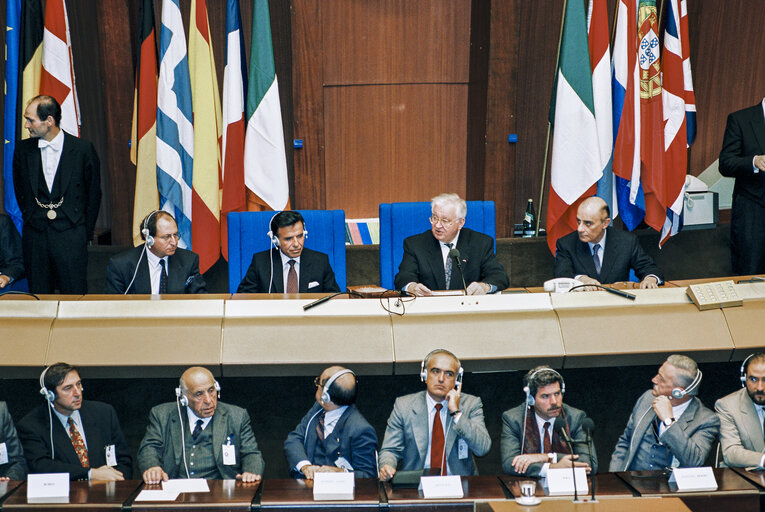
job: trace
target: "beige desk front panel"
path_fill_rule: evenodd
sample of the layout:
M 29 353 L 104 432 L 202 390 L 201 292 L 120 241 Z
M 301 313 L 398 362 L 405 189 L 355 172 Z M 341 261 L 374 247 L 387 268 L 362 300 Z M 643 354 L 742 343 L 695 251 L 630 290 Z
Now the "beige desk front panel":
M 156 366 L 218 365 L 220 361 L 221 329 L 224 300 L 149 300 L 116 301 L 112 300 L 61 303 L 58 317 L 53 325 L 47 362 L 53 362 L 62 360 L 82 366 L 111 366 L 115 367 Z
M 721 310 L 727 322 L 735 348 L 732 359 L 737 361 L 742 360 L 751 353 L 763 351 L 765 347 L 765 299 L 744 299 L 744 304 L 740 307 L 725 308 Z
M 17 367 L 29 366 L 40 367 L 45 365 L 46 356 L 51 326 L 56 317 L 59 302 L 55 300 L 13 300 L 5 299 L 0 304 L 0 351 L 3 367 Z
M 239 300 L 227 301 L 223 329 L 223 344 L 221 360 L 228 375 L 278 375 L 315 373 L 332 364 L 347 364 L 358 373 L 377 374 L 391 374 L 393 358 L 391 323 L 387 312 L 382 309 L 377 299 L 363 299 L 330 301 L 306 312 L 301 308 L 311 300 L 300 300 L 261 301 Z
M 406 314 L 392 317 L 395 351 L 396 373 L 419 373 L 420 362 L 427 353 L 436 348 L 446 348 L 459 357 L 466 371 L 486 371 L 528 368 L 537 362 L 558 366 L 562 363 L 564 352 L 558 323 L 547 294 L 507 294 L 478 297 L 430 297 L 420 298 L 406 305 Z
M 630 290 L 638 297 L 634 302 L 603 292 L 586 292 L 566 294 L 552 294 L 552 301 L 559 318 L 566 354 L 565 367 L 591 367 L 617 364 L 624 365 L 653 364 L 660 363 L 668 354 L 678 352 L 691 354 L 698 362 L 728 360 L 734 347 L 724 316 L 720 310 L 699 311 L 689 300 L 683 288 L 667 288 L 655 290 Z

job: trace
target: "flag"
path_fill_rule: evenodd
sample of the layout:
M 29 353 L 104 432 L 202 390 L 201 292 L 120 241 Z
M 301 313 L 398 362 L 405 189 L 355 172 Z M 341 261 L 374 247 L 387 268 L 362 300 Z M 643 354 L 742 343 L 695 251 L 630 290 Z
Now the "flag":
M 43 18 L 40 0 L 24 0 L 22 4 L 20 46 L 20 90 L 19 101 L 17 111 L 17 117 L 19 121 L 17 128 L 17 133 L 20 138 L 25 139 L 29 137 L 28 131 L 23 128 L 25 121 L 23 116 L 27 105 L 32 99 L 39 94 L 42 68 Z
M 578 203 L 585 197 L 596 192 L 596 184 L 602 173 L 593 95 L 591 69 L 588 47 L 586 17 L 583 2 L 569 0 L 566 4 L 554 96 L 554 116 L 551 120 L 554 124 L 552 152 L 550 197 L 548 201 L 547 238 L 549 249 L 555 255 L 556 240 L 576 228 L 575 216 Z
M 42 69 L 40 84 L 40 94 L 48 95 L 56 99 L 61 107 L 62 113 L 60 128 L 73 135 L 79 136 L 80 118 L 72 56 L 71 43 L 65 0 L 47 0 L 46 4 L 44 32 L 43 36 Z
M 14 223 L 17 229 L 21 232 L 21 213 L 16 200 L 13 182 L 12 164 L 17 134 L 17 110 L 19 79 L 19 63 L 21 19 L 21 0 L 7 0 L 6 8 L 5 67 L 4 122 L 3 176 L 4 186 L 4 209 Z
M 228 261 L 227 213 L 237 211 L 244 211 L 247 206 L 244 178 L 244 157 L 245 123 L 244 115 L 246 83 L 246 63 L 239 0 L 228 0 L 226 20 L 226 62 L 224 71 L 223 92 L 222 187 L 221 216 L 221 251 L 224 258 Z
M 138 31 L 138 44 L 134 98 L 133 121 L 131 135 L 131 160 L 136 166 L 136 178 L 133 213 L 133 241 L 136 246 L 144 242 L 141 237 L 142 222 L 146 215 L 159 208 L 159 195 L 157 187 L 157 143 L 156 139 L 157 99 L 157 51 L 153 0 L 143 0 L 139 8 Z
M 632 230 L 641 223 L 645 215 L 645 206 L 643 190 L 641 184 L 640 140 L 641 127 L 639 81 L 637 54 L 637 0 L 619 0 L 614 44 L 612 68 L 612 87 L 614 135 L 613 171 L 619 214 L 628 230 Z
M 663 65 L 663 86 L 662 93 L 665 153 L 664 168 L 665 172 L 664 191 L 667 202 L 666 217 L 663 223 L 659 244 L 661 246 L 682 227 L 682 216 L 684 196 L 684 184 L 686 175 L 688 158 L 687 148 L 691 128 L 688 124 L 686 98 L 693 98 L 692 80 L 690 74 L 690 62 L 688 44 L 687 12 L 685 8 L 685 0 L 669 0 L 662 57 Z M 695 119 L 695 103 L 691 113 Z M 695 133 L 695 121 L 692 128 Z
M 207 13 L 206 0 L 192 0 L 189 36 L 189 64 L 194 125 L 194 160 L 192 198 L 192 239 L 194 250 L 199 256 L 200 272 L 206 272 L 220 257 L 220 156 L 221 116 L 220 99 Z
M 613 218 L 619 215 L 614 193 L 612 161 L 613 151 L 613 135 L 611 77 L 611 61 L 609 40 L 610 34 L 608 23 L 607 0 L 589 0 L 588 30 L 588 41 L 592 76 L 594 109 L 598 136 L 598 143 L 600 158 L 600 163 L 603 173 L 598 182 L 597 195 L 603 199 L 609 207 Z
M 192 249 L 192 237 L 191 228 L 192 218 L 191 195 L 193 171 L 194 139 L 191 93 L 185 33 L 178 0 L 163 0 L 161 19 L 160 48 L 160 65 L 157 98 L 157 181 L 160 199 L 160 208 L 172 214 L 177 222 L 180 236 L 179 247 Z
M 268 0 L 254 0 L 253 5 L 252 37 L 249 70 L 249 84 L 247 96 L 247 121 L 245 145 L 245 185 L 256 196 L 255 200 L 274 210 L 282 210 L 287 206 L 289 198 L 286 157 L 277 78 L 275 72 L 268 5 Z

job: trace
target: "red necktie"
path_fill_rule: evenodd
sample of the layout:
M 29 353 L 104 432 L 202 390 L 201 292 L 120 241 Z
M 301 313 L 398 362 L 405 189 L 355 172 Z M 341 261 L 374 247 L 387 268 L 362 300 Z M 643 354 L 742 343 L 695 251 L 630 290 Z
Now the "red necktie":
M 294 267 L 296 261 L 292 259 L 288 261 L 289 266 L 286 293 L 298 293 L 298 282 L 297 273 Z
M 80 461 L 82 467 L 89 467 L 89 459 L 86 447 L 84 441 L 76 427 L 71 417 L 69 417 L 68 422 L 70 438 L 76 453 Z
M 432 428 L 430 468 L 440 468 L 442 476 L 446 474 L 445 469 L 442 465 L 443 456 L 445 441 L 443 427 L 440 416 L 440 411 L 443 405 L 439 403 L 435 405 L 436 411 L 434 418 Z
M 543 449 L 544 453 L 551 453 L 552 451 L 551 441 L 549 433 L 550 422 L 545 422 L 543 426 L 544 426 L 544 434 Z

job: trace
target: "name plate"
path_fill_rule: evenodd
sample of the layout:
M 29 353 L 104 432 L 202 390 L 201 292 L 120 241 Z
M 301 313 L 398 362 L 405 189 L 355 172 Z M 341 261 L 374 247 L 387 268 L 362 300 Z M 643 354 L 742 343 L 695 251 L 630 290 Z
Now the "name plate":
M 206 479 L 198 478 L 193 478 L 191 479 L 172 479 L 162 482 L 162 486 L 163 490 L 168 492 L 183 493 L 210 492 L 208 484 Z
M 429 499 L 463 498 L 464 496 L 461 479 L 460 475 L 453 475 L 449 476 L 422 476 L 420 482 L 424 498 Z
M 70 485 L 69 473 L 43 473 L 39 474 L 29 474 L 27 482 L 27 499 L 52 498 L 68 498 Z
M 314 472 L 313 489 L 313 496 L 315 501 L 338 500 L 353 500 L 355 483 L 353 472 Z
M 674 468 L 668 482 L 677 484 L 678 491 L 716 490 L 718 486 L 711 467 L 697 467 L 693 468 Z
M 575 468 L 574 472 L 569 468 L 558 468 L 548 469 L 547 474 L 547 484 L 549 495 L 574 495 L 574 477 L 576 481 L 576 489 L 577 493 L 588 494 L 588 486 L 586 472 L 585 468 Z

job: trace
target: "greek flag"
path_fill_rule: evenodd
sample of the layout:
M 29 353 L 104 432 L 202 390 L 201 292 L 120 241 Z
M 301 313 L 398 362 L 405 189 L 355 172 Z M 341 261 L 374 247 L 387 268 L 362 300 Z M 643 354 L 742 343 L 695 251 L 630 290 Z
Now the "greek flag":
M 157 107 L 157 180 L 160 197 L 160 208 L 172 214 L 176 218 L 181 238 L 178 246 L 191 249 L 192 188 L 194 143 L 191 89 L 185 34 L 178 0 L 163 0 L 161 19 L 160 50 L 160 64 Z

